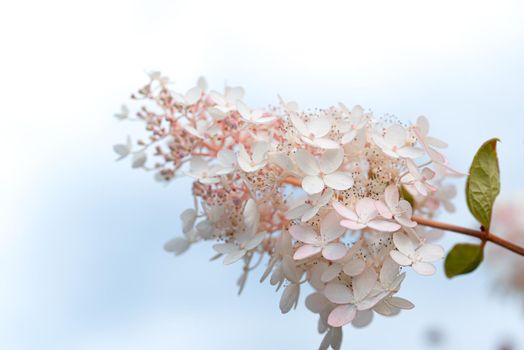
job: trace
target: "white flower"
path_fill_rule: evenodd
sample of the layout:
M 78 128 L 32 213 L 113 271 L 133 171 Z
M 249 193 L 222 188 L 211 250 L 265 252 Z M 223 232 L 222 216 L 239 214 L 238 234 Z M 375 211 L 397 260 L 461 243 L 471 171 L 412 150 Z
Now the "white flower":
M 428 181 L 434 178 L 435 174 L 432 170 L 426 167 L 421 171 L 420 171 L 415 163 L 411 160 L 407 158 L 406 163 L 409 173 L 404 176 L 401 181 L 405 184 L 414 187 L 417 192 L 424 196 L 428 196 L 428 192 L 433 192 L 437 189 L 435 187 L 428 183 Z
M 242 235 L 236 239 L 238 244 L 230 243 L 224 243 L 216 244 L 212 247 L 218 253 L 226 255 L 223 262 L 226 266 L 239 260 L 244 257 L 247 252 L 256 248 L 263 240 L 265 238 L 266 232 L 261 232 L 252 236 L 246 235 Z
M 400 265 L 405 266 L 411 266 L 418 273 L 422 275 L 431 275 L 435 273 L 436 269 L 431 263 L 440 259 L 444 256 L 444 251 L 441 246 L 434 244 L 423 243 L 417 247 L 410 237 L 401 232 L 394 233 L 393 240 L 395 245 L 398 250 L 392 250 L 390 253 L 391 258 Z
M 291 113 L 290 119 L 294 126 L 301 135 L 301 140 L 305 143 L 323 149 L 335 149 L 340 148 L 339 144 L 328 137 L 328 135 L 331 130 L 332 123 L 328 116 L 313 117 L 306 122 L 299 116 Z
M 368 227 L 377 231 L 390 232 L 394 232 L 401 228 L 400 224 L 378 218 L 379 213 L 376 206 L 376 201 L 370 198 L 363 198 L 358 200 L 355 206 L 355 210 L 349 208 L 338 202 L 333 203 L 334 208 L 344 219 L 340 221 L 340 225 L 341 225 L 352 230 L 361 230 Z
M 198 85 L 188 90 L 184 95 L 176 93 L 173 93 L 173 97 L 176 102 L 181 104 L 185 106 L 190 106 L 196 104 L 201 98 L 204 91 L 202 87 Z
M 215 135 L 221 130 L 218 126 L 214 125 L 214 121 L 201 120 L 196 120 L 196 126 L 194 127 L 190 125 L 184 125 L 184 129 L 192 135 L 201 139 L 207 138 L 211 135 Z
M 385 203 L 381 201 L 376 201 L 376 206 L 379 211 L 380 215 L 388 219 L 394 218 L 398 223 L 404 226 L 409 227 L 413 227 L 417 225 L 414 221 L 411 220 L 412 214 L 412 210 L 411 206 L 409 202 L 405 200 L 400 200 L 399 192 L 396 185 L 390 185 L 385 189 L 385 193 L 384 197 Z
M 404 127 L 398 124 L 393 124 L 385 130 L 384 136 L 374 133 L 373 136 L 373 140 L 381 149 L 388 156 L 395 158 L 409 158 L 414 159 L 423 156 L 424 152 L 420 149 L 411 146 L 408 142 L 408 134 Z
M 211 184 L 216 183 L 220 181 L 216 176 L 216 172 L 217 170 L 216 166 L 210 166 L 208 162 L 203 159 L 199 157 L 193 157 L 190 161 L 190 170 L 186 174 L 197 179 L 204 184 Z
M 337 282 L 332 282 L 326 285 L 324 292 L 325 296 L 332 302 L 339 305 L 330 312 L 328 319 L 328 324 L 334 327 L 341 327 L 353 321 L 357 315 L 357 311 L 362 311 L 371 309 L 382 299 L 388 295 L 388 292 L 375 289 L 377 282 L 378 275 L 373 268 L 366 268 L 364 272 L 357 276 L 352 278 L 352 289 L 344 284 Z
M 434 148 L 446 148 L 448 145 L 444 142 L 434 137 L 428 136 L 429 128 L 429 123 L 427 119 L 423 116 L 419 116 L 413 130 L 419 141 L 430 158 L 434 161 L 438 163 L 444 164 L 448 163 L 446 157 L 436 150 Z
M 237 109 L 241 116 L 244 120 L 250 123 L 261 124 L 268 123 L 277 120 L 275 116 L 271 115 L 271 113 L 259 109 L 255 110 L 251 110 L 248 106 L 241 101 L 237 101 Z
M 251 155 L 247 152 L 243 144 L 241 144 L 237 160 L 240 167 L 243 171 L 248 172 L 253 172 L 257 171 L 261 169 L 266 165 L 268 160 L 267 154 L 269 147 L 269 143 L 262 141 L 258 141 L 253 144 L 252 151 Z
M 293 257 L 294 259 L 299 260 L 313 256 L 321 252 L 323 257 L 329 260 L 337 260 L 341 258 L 346 254 L 347 250 L 346 246 L 342 243 L 332 243 L 336 240 L 346 231 L 338 223 L 338 218 L 335 212 L 331 212 L 323 218 L 320 224 L 320 236 L 310 226 L 302 225 L 296 225 L 289 228 L 289 232 L 293 238 L 305 244 L 298 248 Z
M 300 218 L 303 223 L 311 219 L 317 214 L 321 207 L 323 207 L 329 203 L 334 193 L 332 189 L 328 189 L 322 193 L 318 193 L 307 197 L 307 198 L 303 203 L 299 205 L 294 207 L 286 212 L 286 218 L 290 220 Z
M 295 158 L 297 165 L 306 175 L 302 180 L 302 187 L 306 193 L 313 194 L 321 192 L 325 186 L 329 187 L 335 190 L 345 190 L 351 188 L 354 182 L 351 175 L 342 171 L 338 171 L 343 162 L 344 156 L 342 149 L 328 150 L 323 153 L 319 161 L 305 150 L 301 149 L 296 152 Z
M 363 112 L 363 108 L 358 105 L 353 107 L 351 111 L 344 105 L 340 102 L 339 105 L 344 112 L 348 115 L 348 118 L 343 120 L 342 122 L 338 124 L 339 131 L 343 134 L 341 141 L 342 144 L 346 144 L 354 140 L 360 130 L 367 124 L 367 120 Z
M 210 91 L 209 95 L 216 104 L 215 108 L 216 108 L 225 113 L 226 113 L 232 110 L 236 110 L 237 106 L 237 102 L 241 100 L 244 96 L 244 89 L 241 87 L 226 87 L 223 95 L 215 91 Z
M 216 172 L 217 175 L 226 175 L 231 173 L 235 171 L 237 163 L 236 155 L 233 151 L 225 149 L 221 149 L 217 154 L 217 158 L 219 162 L 218 169 Z

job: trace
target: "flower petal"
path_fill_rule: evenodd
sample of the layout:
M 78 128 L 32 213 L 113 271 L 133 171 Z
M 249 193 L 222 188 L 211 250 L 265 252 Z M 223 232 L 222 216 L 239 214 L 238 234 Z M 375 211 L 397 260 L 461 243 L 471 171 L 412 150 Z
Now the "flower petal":
M 341 220 L 340 223 L 341 226 L 348 228 L 348 229 L 357 231 L 366 228 L 366 225 L 360 224 L 350 220 Z
M 340 220 L 338 215 L 335 211 L 331 211 L 330 213 L 325 216 L 322 220 L 320 224 L 320 232 L 321 236 L 325 242 L 330 242 L 338 238 L 343 235 L 346 230 L 339 224 Z
M 326 174 L 330 174 L 336 171 L 342 164 L 344 157 L 344 153 L 342 149 L 338 148 L 339 149 L 328 149 L 320 158 L 319 163 L 321 171 Z
M 400 229 L 401 225 L 395 222 L 388 221 L 384 220 L 379 220 L 375 219 L 368 222 L 367 226 L 378 231 L 387 232 L 394 232 Z
M 331 261 L 339 260 L 345 256 L 347 252 L 347 248 L 344 244 L 340 243 L 330 243 L 323 248 L 322 253 L 323 257 Z
M 412 266 L 413 270 L 416 272 L 421 275 L 425 275 L 427 276 L 432 275 L 436 272 L 436 268 L 430 263 L 426 262 L 414 262 Z
M 289 232 L 292 237 L 297 240 L 305 243 L 312 244 L 319 244 L 320 242 L 319 237 L 315 231 L 309 226 L 301 225 L 294 225 L 289 228 Z
M 367 267 L 362 273 L 357 276 L 353 277 L 353 290 L 354 296 L 356 301 L 360 301 L 364 299 L 371 291 L 377 282 L 378 275 L 372 267 Z
M 343 205 L 343 204 L 339 202 L 335 202 L 333 203 L 333 207 L 337 212 L 338 214 L 347 219 L 354 221 L 358 221 L 358 217 L 355 212 L 351 209 Z
M 325 187 L 324 182 L 319 176 L 313 176 L 307 175 L 309 176 L 305 176 L 302 180 L 302 187 L 305 192 L 309 194 L 315 194 L 321 192 L 324 188 Z
M 323 179 L 325 184 L 329 187 L 335 190 L 346 190 L 352 187 L 354 183 L 353 177 L 348 173 L 338 171 L 333 173 L 323 175 Z
M 322 247 L 308 244 L 306 244 L 297 249 L 292 257 L 296 260 L 301 260 L 315 255 L 322 251 Z
M 239 249 L 237 250 L 232 252 L 226 255 L 223 262 L 224 265 L 228 265 L 233 263 L 241 259 L 246 254 L 246 250 L 244 249 Z
M 333 327 L 341 327 L 353 321 L 356 315 L 356 306 L 349 304 L 345 305 L 340 305 L 331 311 L 328 317 L 328 324 Z
M 343 272 L 347 275 L 353 277 L 358 275 L 363 272 L 366 267 L 366 263 L 361 259 L 356 258 L 352 260 L 345 264 L 343 268 Z
M 393 241 L 397 249 L 404 254 L 404 255 L 409 256 L 413 255 L 415 251 L 415 243 L 405 234 L 401 232 L 398 232 L 393 235 Z
M 398 264 L 403 266 L 407 266 L 411 265 L 413 261 L 408 257 L 402 253 L 396 250 L 392 250 L 391 252 L 390 250 L 390 257 Z
M 416 253 L 419 257 L 422 262 L 432 262 L 436 261 L 440 259 L 444 256 L 445 253 L 443 248 L 439 245 L 433 244 L 424 244 L 416 250 Z
M 310 175 L 318 175 L 320 172 L 319 166 L 315 157 L 308 152 L 302 149 L 301 149 L 296 152 L 295 156 L 296 164 L 305 174 Z
M 336 282 L 332 282 L 327 284 L 324 290 L 324 294 L 327 298 L 330 301 L 337 304 L 345 304 L 353 302 L 353 295 L 350 288 L 345 285 L 341 283 Z

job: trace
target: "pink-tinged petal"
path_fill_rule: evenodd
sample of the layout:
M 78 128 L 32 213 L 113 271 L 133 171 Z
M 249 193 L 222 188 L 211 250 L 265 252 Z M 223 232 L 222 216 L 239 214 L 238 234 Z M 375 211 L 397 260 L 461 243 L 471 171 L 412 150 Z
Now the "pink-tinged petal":
M 353 278 L 353 289 L 354 297 L 356 301 L 360 301 L 364 299 L 371 291 L 377 282 L 378 275 L 372 267 L 368 267 L 360 274 L 354 277 Z
M 339 260 L 345 256 L 347 252 L 347 248 L 344 244 L 340 243 L 330 243 L 323 248 L 322 253 L 323 257 L 331 261 Z
M 321 252 L 322 248 L 320 246 L 316 246 L 308 244 L 306 244 L 297 249 L 293 256 L 294 260 L 301 260 L 315 255 Z
M 363 311 L 358 311 L 356 316 L 354 320 L 352 322 L 352 326 L 356 327 L 357 328 L 361 328 L 365 327 L 370 324 L 373 319 L 373 312 L 370 310 L 361 310 Z
M 358 216 L 363 222 L 367 222 L 373 219 L 374 218 L 378 215 L 378 211 L 375 205 L 376 201 L 370 198 L 364 198 L 357 201 L 355 208 L 355 210 Z
M 339 171 L 333 173 L 324 175 L 323 176 L 324 183 L 329 187 L 335 190 L 346 190 L 352 187 L 354 183 L 354 181 L 351 174 Z
M 414 262 L 412 266 L 413 270 L 418 273 L 418 274 L 427 276 L 432 275 L 436 272 L 436 268 L 430 263 L 426 262 Z
M 319 162 L 320 168 L 323 173 L 328 174 L 335 172 L 342 164 L 344 157 L 344 153 L 342 149 L 338 148 L 339 149 L 329 149 L 323 153 L 323 154 L 320 158 Z
M 446 157 L 442 154 L 436 150 L 430 147 L 427 147 L 426 150 L 427 153 L 430 158 L 437 163 L 444 164 L 446 164 L 448 161 Z
M 319 244 L 320 242 L 319 237 L 317 234 L 311 227 L 302 225 L 300 225 L 290 226 L 289 231 L 290 234 L 295 240 L 310 244 Z
M 362 273 L 366 267 L 366 266 L 365 262 L 361 259 L 353 259 L 344 265 L 343 270 L 344 273 L 349 276 L 353 277 L 358 275 Z
M 339 275 L 343 267 L 339 264 L 333 264 L 331 265 L 325 269 L 321 276 L 321 281 L 325 283 L 326 283 L 331 281 Z
M 443 248 L 441 246 L 434 244 L 425 244 L 421 246 L 421 247 L 417 249 L 416 253 L 422 262 L 432 262 L 436 261 L 440 259 L 444 256 L 445 252 Z
M 408 256 L 412 256 L 415 252 L 415 243 L 405 234 L 401 232 L 398 232 L 393 235 L 393 241 L 397 249 L 405 255 Z
M 328 324 L 333 327 L 341 327 L 353 321 L 356 315 L 356 311 L 357 311 L 355 306 L 350 304 L 345 305 L 341 305 L 332 310 L 328 317 Z
M 388 207 L 384 202 L 380 201 L 376 201 L 375 204 L 376 207 L 380 215 L 381 216 L 387 219 L 392 219 L 393 217 L 392 213 Z
M 384 220 L 380 220 L 376 219 L 368 222 L 367 226 L 375 230 L 385 232 L 394 232 L 400 229 L 402 227 L 398 223 Z
M 319 176 L 313 176 L 307 175 L 309 176 L 305 176 L 302 180 L 302 187 L 306 193 L 311 194 L 315 194 L 321 192 L 324 188 L 325 187 L 324 182 Z
M 306 151 L 301 149 L 296 152 L 295 156 L 296 164 L 305 174 L 315 176 L 313 175 L 318 175 L 320 171 L 316 158 Z
M 403 298 L 397 297 L 392 297 L 386 300 L 391 305 L 400 309 L 405 309 L 407 310 L 412 309 L 416 306 L 408 300 Z
M 393 261 L 402 266 L 408 266 L 412 264 L 412 260 L 408 257 L 400 252 L 396 250 L 392 250 L 391 252 L 390 250 L 390 256 L 393 260 Z
M 430 180 L 434 178 L 436 174 L 432 169 L 425 167 L 421 172 L 422 177 L 427 181 L 428 180 Z
M 392 124 L 394 125 L 389 126 L 386 131 L 384 137 L 385 142 L 389 145 L 391 146 L 395 146 L 399 147 L 403 146 L 406 142 L 406 138 L 407 134 L 406 130 L 401 125 L 397 124 Z
M 398 204 L 400 199 L 399 195 L 399 191 L 396 185 L 391 185 L 385 188 L 384 199 L 386 204 L 391 208 L 395 208 Z
M 223 262 L 224 265 L 228 265 L 233 263 L 241 259 L 246 254 L 246 250 L 244 249 L 240 249 L 236 251 L 234 251 L 226 255 Z
M 343 205 L 343 204 L 339 202 L 335 202 L 333 203 L 333 207 L 337 212 L 338 214 L 347 219 L 354 221 L 358 221 L 358 217 L 355 212 L 351 209 Z
M 372 308 L 390 293 L 388 291 L 384 291 L 377 294 L 372 294 L 368 296 L 356 305 L 357 306 L 357 310 L 360 311 L 367 310 Z
M 338 238 L 343 235 L 345 231 L 346 231 L 344 227 L 340 226 L 340 220 L 338 215 L 335 211 L 331 211 L 323 218 L 320 224 L 320 233 L 322 238 L 325 243 L 330 242 Z
M 424 151 L 421 149 L 413 147 L 410 147 L 406 146 L 408 147 L 403 147 L 398 149 L 397 152 L 400 157 L 405 158 L 416 159 L 421 157 L 424 155 Z
M 367 227 L 366 225 L 360 224 L 353 221 L 347 220 L 341 220 L 340 223 L 340 225 L 347 228 L 351 230 L 355 230 L 356 231 L 361 230 Z
M 345 285 L 341 283 L 336 282 L 332 282 L 327 284 L 324 290 L 324 294 L 327 298 L 330 301 L 337 304 L 345 304 L 349 303 L 353 301 L 353 295 L 350 289 Z

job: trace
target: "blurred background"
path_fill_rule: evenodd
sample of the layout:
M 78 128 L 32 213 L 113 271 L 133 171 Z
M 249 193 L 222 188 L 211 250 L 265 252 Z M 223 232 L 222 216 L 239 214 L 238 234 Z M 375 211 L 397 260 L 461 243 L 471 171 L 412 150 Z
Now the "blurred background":
M 241 266 L 224 267 L 219 261 L 208 262 L 213 253 L 209 246 L 199 244 L 177 259 L 161 250 L 164 242 L 180 233 L 179 215 L 191 199 L 189 180 L 181 180 L 166 187 L 153 181 L 152 174 L 131 170 L 128 162 L 116 163 L 112 145 L 124 141 L 128 134 L 140 136 L 140 124 L 119 123 L 113 116 L 134 91 L 147 82 L 146 71 L 159 70 L 172 78 L 183 92 L 204 74 L 211 88 L 221 90 L 225 84 L 245 86 L 247 103 L 257 107 L 277 102 L 276 93 L 307 107 L 332 105 L 340 101 L 372 109 L 377 116 L 390 113 L 407 122 L 422 114 L 430 118 L 432 134 L 450 143 L 447 153 L 454 168 L 465 171 L 479 145 L 488 138 L 499 136 L 503 196 L 523 187 L 524 157 L 524 7 L 520 1 L 437 1 L 234 1 L 174 1 L 146 0 L 36 1 L 0 1 L 0 143 L 1 149 L 0 192 L 0 349 L 103 349 L 316 349 L 322 338 L 316 331 L 316 316 L 305 309 L 302 299 L 298 310 L 282 316 L 278 308 L 279 296 L 268 284 L 258 284 L 259 272 L 252 276 L 241 297 L 237 296 L 236 280 Z M 495 295 L 489 265 L 472 274 L 447 281 L 440 266 L 437 276 L 426 278 L 409 273 L 400 295 L 413 301 L 417 307 L 394 318 L 377 317 L 369 327 L 360 330 L 345 327 L 343 349 L 524 349 L 524 307 L 520 298 Z M 474 225 L 464 203 L 463 179 L 458 180 L 457 213 L 440 219 L 463 225 Z M 467 238 L 451 233 L 442 242 L 447 247 Z

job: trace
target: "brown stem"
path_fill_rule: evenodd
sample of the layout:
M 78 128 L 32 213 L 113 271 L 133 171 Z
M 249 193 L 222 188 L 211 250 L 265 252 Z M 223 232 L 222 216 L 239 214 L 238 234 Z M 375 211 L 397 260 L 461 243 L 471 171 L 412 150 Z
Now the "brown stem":
M 476 230 L 437 221 L 415 216 L 411 219 L 421 225 L 435 228 L 459 233 L 475 237 L 481 240 L 483 246 L 488 241 L 498 245 L 518 254 L 524 257 L 524 247 L 515 244 L 484 230 Z M 297 187 L 301 187 L 301 180 L 292 176 L 288 176 L 281 181 L 282 182 Z
M 436 221 L 429 219 L 414 216 L 412 219 L 421 225 L 435 228 L 459 233 L 475 237 L 480 239 L 484 242 L 489 241 L 516 253 L 524 257 L 524 248 L 518 245 L 508 241 L 500 237 L 486 231 L 472 229 Z

